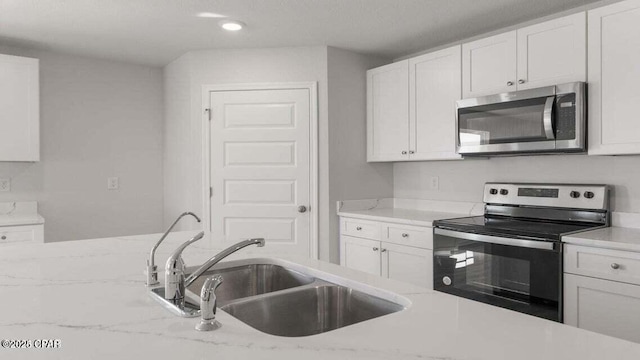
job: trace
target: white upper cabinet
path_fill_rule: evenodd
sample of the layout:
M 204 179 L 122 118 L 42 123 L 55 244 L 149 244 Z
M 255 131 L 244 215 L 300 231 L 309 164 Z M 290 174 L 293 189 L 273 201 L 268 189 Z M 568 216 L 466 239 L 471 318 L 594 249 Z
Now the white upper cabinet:
M 463 81 L 463 98 L 475 97 L 511 91 L 515 91 L 516 71 L 516 31 L 506 33 L 482 39 L 462 45 Z
M 463 64 L 463 97 L 467 98 L 541 87 L 570 82 L 586 80 L 586 20 L 585 13 L 578 13 L 531 26 L 464 44 L 462 52 Z
M 461 46 L 458 45 L 450 48 L 409 59 L 410 78 L 410 139 L 409 154 L 411 160 L 461 159 L 460 155 L 456 154 L 456 130 L 455 125 L 456 111 L 455 102 L 461 98 Z
M 367 71 L 367 161 L 444 160 L 462 158 L 456 153 L 455 140 L 455 101 L 461 99 L 461 46 L 452 47 Z
M 638 113 L 636 107 L 640 102 L 640 88 L 638 84 L 640 77 L 640 0 L 629 0 L 588 11 L 588 33 L 589 43 L 588 50 L 589 72 L 589 155 L 640 154 L 640 137 Z
M 36 59 L 5 55 L 0 55 L 0 161 L 39 161 L 39 63 Z
M 586 81 L 586 12 L 576 14 L 538 24 L 517 30 L 517 86 L 518 90 L 548 86 L 571 82 Z
M 390 161 L 402 159 L 408 159 L 409 141 L 409 73 L 408 60 L 404 60 L 367 71 L 367 161 Z

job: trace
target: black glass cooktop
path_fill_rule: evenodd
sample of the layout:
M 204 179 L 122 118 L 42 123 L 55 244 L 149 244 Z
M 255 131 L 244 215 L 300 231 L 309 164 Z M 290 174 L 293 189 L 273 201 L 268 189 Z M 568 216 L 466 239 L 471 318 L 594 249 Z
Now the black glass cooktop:
M 530 220 L 506 217 L 484 216 L 469 217 L 441 220 L 434 221 L 434 226 L 451 230 L 499 236 L 504 235 L 514 237 L 540 238 L 542 240 L 550 240 L 559 241 L 563 234 L 587 230 L 601 225 L 596 224 L 552 222 L 548 221 Z

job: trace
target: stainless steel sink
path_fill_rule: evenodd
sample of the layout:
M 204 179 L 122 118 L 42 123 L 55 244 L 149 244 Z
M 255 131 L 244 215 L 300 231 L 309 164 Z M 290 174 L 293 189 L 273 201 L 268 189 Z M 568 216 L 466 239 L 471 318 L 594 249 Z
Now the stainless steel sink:
M 240 266 L 222 269 L 213 269 L 206 272 L 190 285 L 188 288 L 192 293 L 199 295 L 203 284 L 206 278 L 215 275 L 222 275 L 224 281 L 220 287 L 216 290 L 218 305 L 222 306 L 234 300 L 306 285 L 314 282 L 314 278 L 286 268 L 278 265 L 270 264 L 250 264 L 248 265 Z
M 320 284 L 280 293 L 275 293 L 255 298 L 242 300 L 225 305 L 221 309 L 252 327 L 263 332 L 274 335 L 290 337 L 296 337 L 313 335 L 333 330 L 403 310 L 404 306 L 347 287 L 330 284 Z

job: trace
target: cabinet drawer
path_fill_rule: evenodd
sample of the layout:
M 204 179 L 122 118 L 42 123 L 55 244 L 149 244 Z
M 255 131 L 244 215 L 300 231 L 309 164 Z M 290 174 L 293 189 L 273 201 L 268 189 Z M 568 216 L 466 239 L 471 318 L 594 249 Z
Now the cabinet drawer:
M 580 275 L 582 275 L 640 285 L 640 253 L 612 250 L 579 246 L 575 245 L 565 245 L 565 272 Z
M 383 236 L 382 240 L 388 242 L 402 245 L 406 245 L 429 249 L 433 249 L 433 231 L 431 227 L 424 227 L 404 225 L 394 224 L 382 224 L 383 232 Z
M 10 229 L 6 229 L 0 228 L 0 245 L 5 243 L 28 242 L 33 242 L 35 237 L 33 229 L 28 228 L 22 229 L 13 227 Z
M 354 219 L 348 218 L 343 218 L 341 224 L 341 234 L 370 239 L 376 240 L 380 240 L 380 223 L 363 220 Z

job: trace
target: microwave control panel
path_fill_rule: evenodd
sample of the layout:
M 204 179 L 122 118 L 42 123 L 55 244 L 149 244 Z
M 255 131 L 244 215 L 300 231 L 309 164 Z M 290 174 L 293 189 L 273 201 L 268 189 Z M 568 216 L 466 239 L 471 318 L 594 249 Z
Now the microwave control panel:
M 556 135 L 556 140 L 573 140 L 576 136 L 576 93 L 569 93 L 556 96 L 555 106 L 554 110 L 556 115 L 555 121 Z

